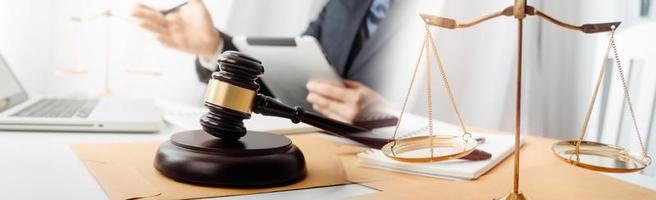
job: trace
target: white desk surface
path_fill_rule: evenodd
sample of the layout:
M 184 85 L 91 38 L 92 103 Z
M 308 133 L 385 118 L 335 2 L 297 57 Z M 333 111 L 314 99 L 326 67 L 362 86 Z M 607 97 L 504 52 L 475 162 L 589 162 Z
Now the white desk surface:
M 107 196 L 91 174 L 77 157 L 70 147 L 70 144 L 94 142 L 124 142 L 166 140 L 179 128 L 170 126 L 158 133 L 143 134 L 129 133 L 75 133 L 53 132 L 34 132 L 0 131 L 0 199 L 107 199 Z M 234 200 L 243 199 L 283 199 L 287 200 L 300 199 L 340 199 L 375 192 L 375 190 L 356 184 L 302 190 L 218 198 Z M 260 125 L 257 127 L 248 127 L 254 130 L 284 126 L 279 120 L 260 116 L 255 119 L 263 123 L 248 123 Z
M 119 134 L 97 133 L 60 133 L 38 132 L 16 132 L 0 131 L 0 199 L 107 199 L 106 195 L 90 173 L 70 148 L 70 144 L 90 142 L 122 142 L 163 140 L 167 139 L 177 128 L 167 126 L 166 130 L 153 134 Z M 340 199 L 375 192 L 375 190 L 356 184 L 348 185 L 291 191 L 219 198 L 235 200 L 240 199 Z M 626 176 L 612 176 L 656 190 L 656 182 L 653 178 L 637 175 L 630 175 Z M 278 121 L 260 117 L 261 124 L 270 127 Z

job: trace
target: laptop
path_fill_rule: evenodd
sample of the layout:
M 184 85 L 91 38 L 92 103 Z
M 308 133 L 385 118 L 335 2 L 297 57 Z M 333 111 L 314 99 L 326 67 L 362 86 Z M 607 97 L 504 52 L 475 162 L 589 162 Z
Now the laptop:
M 157 132 L 163 125 L 161 113 L 152 100 L 130 100 L 110 98 L 68 98 L 46 97 L 29 97 L 12 71 L 0 54 L 0 130 L 60 131 L 101 132 Z

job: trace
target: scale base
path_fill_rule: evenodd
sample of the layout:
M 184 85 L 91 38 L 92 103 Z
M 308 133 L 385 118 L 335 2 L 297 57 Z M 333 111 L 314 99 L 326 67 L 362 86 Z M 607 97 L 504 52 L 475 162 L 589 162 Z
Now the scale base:
M 499 199 L 500 200 L 525 200 L 529 199 L 522 193 L 512 193 L 512 192 Z
M 243 137 L 236 141 L 229 141 L 220 139 L 200 130 L 193 130 L 174 134 L 171 139 L 160 146 L 156 155 L 154 167 L 164 175 L 180 182 L 211 186 L 234 187 L 243 188 L 266 187 L 290 184 L 303 179 L 306 175 L 306 164 L 302 152 L 286 137 L 269 133 L 250 131 Z

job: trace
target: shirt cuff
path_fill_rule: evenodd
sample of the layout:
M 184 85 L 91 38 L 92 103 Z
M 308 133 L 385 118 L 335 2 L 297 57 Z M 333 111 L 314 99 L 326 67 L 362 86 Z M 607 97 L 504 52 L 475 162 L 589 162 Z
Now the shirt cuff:
M 207 69 L 210 71 L 216 71 L 218 67 L 218 65 L 216 62 L 223 51 L 224 45 L 224 43 L 222 42 L 218 45 L 217 50 L 213 56 L 210 60 L 205 60 L 204 58 L 200 57 L 198 57 L 200 63 L 202 67 Z

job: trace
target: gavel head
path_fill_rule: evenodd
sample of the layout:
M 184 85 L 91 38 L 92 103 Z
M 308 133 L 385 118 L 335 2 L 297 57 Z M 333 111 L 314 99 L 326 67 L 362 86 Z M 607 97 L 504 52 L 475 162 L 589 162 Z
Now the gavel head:
M 243 119 L 249 119 L 251 114 L 255 96 L 260 87 L 255 80 L 264 73 L 264 69 L 261 62 L 244 54 L 234 51 L 226 51 L 217 60 L 220 71 L 212 74 L 210 78 L 205 96 L 205 101 L 204 105 L 209 109 L 208 113 L 201 117 L 200 123 L 204 131 L 212 135 L 225 140 L 237 140 L 246 134 L 247 131 L 243 123 Z

